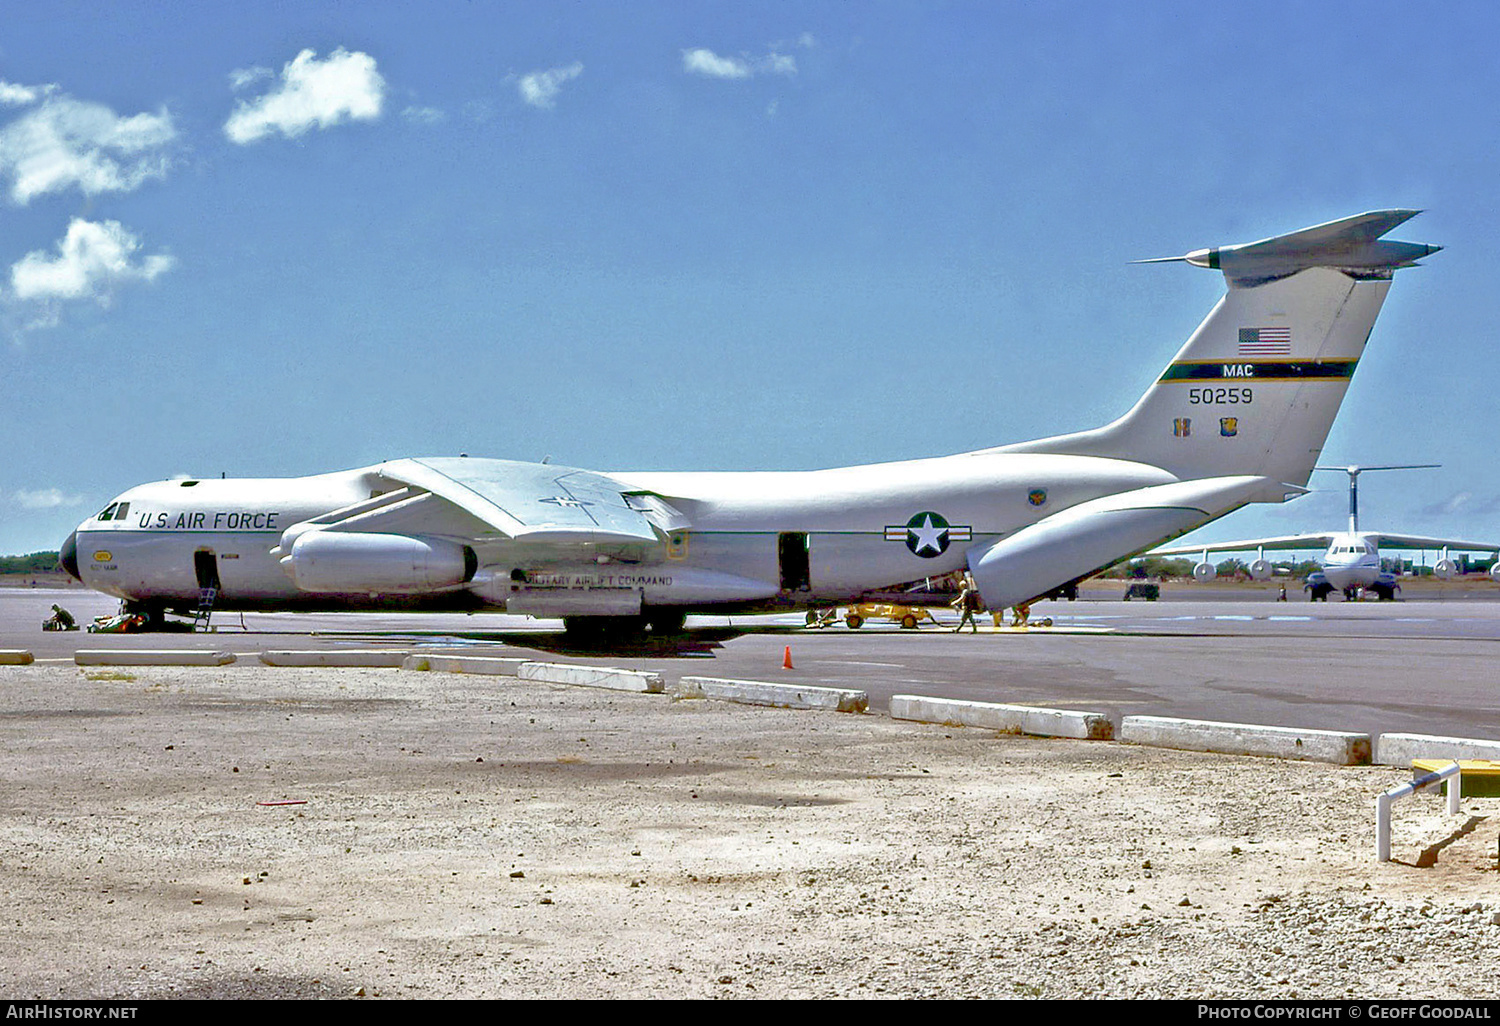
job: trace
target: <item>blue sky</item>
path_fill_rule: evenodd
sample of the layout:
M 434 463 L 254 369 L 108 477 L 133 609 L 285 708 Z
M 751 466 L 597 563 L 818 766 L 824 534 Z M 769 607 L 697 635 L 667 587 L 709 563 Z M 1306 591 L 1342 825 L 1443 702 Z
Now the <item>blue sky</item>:
M 1486 3 L 765 3 L 531 3 L 14 4 L 0 31 L 0 554 L 55 548 L 77 522 L 131 484 L 181 475 L 287 476 L 456 452 L 611 469 L 800 469 L 936 455 L 1097 426 L 1131 406 L 1223 290 L 1220 276 L 1181 265 L 1132 266 L 1128 260 L 1246 241 L 1378 207 L 1425 209 L 1393 236 L 1448 248 L 1398 278 L 1324 453 L 1332 463 L 1443 463 L 1442 469 L 1363 479 L 1364 526 L 1485 538 L 1500 536 L 1492 275 L 1500 260 L 1500 76 L 1493 54 L 1500 9 Z M 1344 519 L 1345 481 L 1331 474 L 1319 492 L 1283 507 L 1249 509 L 1213 526 L 1214 538 L 1333 528 Z

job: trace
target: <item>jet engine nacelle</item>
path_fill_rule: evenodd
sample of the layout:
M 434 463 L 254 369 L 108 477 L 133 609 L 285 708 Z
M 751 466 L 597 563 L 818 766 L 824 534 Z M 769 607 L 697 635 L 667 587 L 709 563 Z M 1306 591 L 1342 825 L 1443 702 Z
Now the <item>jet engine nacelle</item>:
M 1213 580 L 1216 575 L 1216 568 L 1213 564 L 1206 562 L 1200 562 L 1193 567 L 1193 576 L 1196 581 L 1201 582 L 1207 582 Z
M 1441 559 L 1434 566 L 1434 575 L 1441 580 L 1447 580 L 1453 577 L 1456 573 L 1457 567 L 1454 561 L 1447 559 Z
M 1500 558 L 1497 558 L 1488 571 L 1490 578 L 1494 581 L 1500 582 Z
M 416 594 L 460 586 L 473 578 L 478 566 L 474 549 L 445 539 L 405 535 L 314 530 L 301 533 L 281 561 L 300 590 L 323 593 Z
M 1274 570 L 1271 563 L 1263 559 L 1256 559 L 1249 564 L 1248 571 L 1252 579 L 1259 581 L 1269 580 L 1272 577 Z

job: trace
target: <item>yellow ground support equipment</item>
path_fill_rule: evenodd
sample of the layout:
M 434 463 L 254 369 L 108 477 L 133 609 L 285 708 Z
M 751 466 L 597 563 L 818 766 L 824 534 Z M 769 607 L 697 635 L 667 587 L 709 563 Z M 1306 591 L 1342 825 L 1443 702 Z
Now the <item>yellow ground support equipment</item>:
M 859 604 L 849 608 L 844 618 L 847 626 L 853 629 L 860 627 L 867 619 L 883 619 L 899 623 L 904 629 L 916 629 L 922 621 L 930 621 L 935 624 L 939 622 L 928 609 L 894 604 Z
M 1460 765 L 1461 797 L 1500 797 L 1500 760 L 1457 760 Z M 1412 764 L 1414 775 L 1433 773 L 1452 764 L 1456 760 L 1445 758 L 1433 759 L 1415 759 Z M 1442 785 L 1446 793 L 1447 784 L 1446 780 Z

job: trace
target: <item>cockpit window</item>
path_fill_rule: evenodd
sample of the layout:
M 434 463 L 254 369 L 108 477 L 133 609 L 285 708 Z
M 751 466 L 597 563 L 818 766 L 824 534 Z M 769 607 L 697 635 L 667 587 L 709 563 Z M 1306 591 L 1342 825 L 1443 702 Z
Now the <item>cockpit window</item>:
M 114 517 L 115 520 L 120 521 L 127 519 L 128 513 L 130 505 L 127 501 L 119 504 Z
M 98 520 L 103 521 L 108 521 L 113 519 L 118 503 L 112 503 L 98 515 Z

